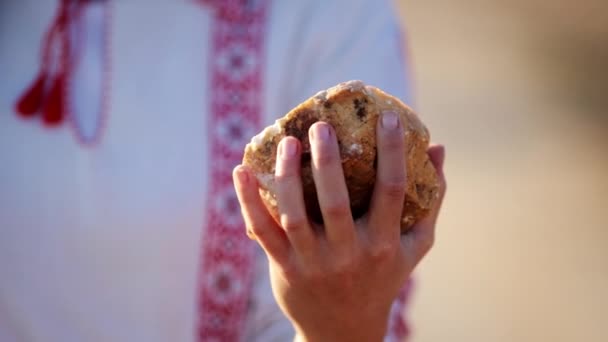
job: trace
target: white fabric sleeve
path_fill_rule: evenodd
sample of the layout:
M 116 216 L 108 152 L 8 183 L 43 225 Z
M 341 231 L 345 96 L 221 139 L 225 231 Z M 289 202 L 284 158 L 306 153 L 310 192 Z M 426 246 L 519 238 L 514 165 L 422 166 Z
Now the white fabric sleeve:
M 307 19 L 300 21 L 305 25 L 295 31 L 297 44 L 290 44 L 294 49 L 289 53 L 292 75 L 283 78 L 284 83 L 281 89 L 287 97 L 287 105 L 291 108 L 321 90 L 347 80 L 358 79 L 380 88 L 410 104 L 412 100 L 410 87 L 408 82 L 409 76 L 403 50 L 401 32 L 396 15 L 389 0 L 337 0 L 333 1 L 307 1 L 305 8 L 298 8 Z M 294 336 L 294 330 L 290 322 L 281 312 L 272 295 L 269 278 L 266 256 L 260 251 L 256 264 L 255 281 L 245 337 L 245 341 L 291 341 Z M 387 332 L 386 342 L 402 340 Z

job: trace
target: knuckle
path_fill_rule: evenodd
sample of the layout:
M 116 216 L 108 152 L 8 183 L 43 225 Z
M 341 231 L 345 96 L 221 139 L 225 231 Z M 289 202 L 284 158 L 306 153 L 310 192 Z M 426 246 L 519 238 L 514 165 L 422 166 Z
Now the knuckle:
M 293 183 L 296 179 L 296 174 L 288 169 L 284 170 L 281 171 L 283 172 L 277 172 L 277 173 L 274 178 L 275 178 L 275 182 L 278 184 L 288 184 Z
M 248 220 L 247 224 L 246 225 L 247 232 L 251 232 L 255 236 L 263 238 L 271 233 L 271 227 L 269 227 L 255 220 Z
M 397 200 L 402 200 L 405 195 L 406 189 L 406 184 L 405 177 L 400 177 L 395 179 L 386 181 L 380 181 L 378 185 L 379 186 L 379 190 L 383 193 L 388 197 Z
M 357 267 L 357 263 L 355 259 L 350 257 L 343 257 L 345 258 L 340 258 L 334 261 L 332 269 L 332 274 L 337 277 L 344 278 L 348 278 L 356 273 Z
M 266 230 L 261 227 L 262 226 L 256 225 L 249 225 L 247 228 L 247 232 L 251 232 L 254 235 L 258 237 L 263 237 L 265 234 L 266 236 Z
M 350 216 L 350 206 L 348 202 L 344 200 L 340 200 L 335 203 L 327 204 L 323 209 L 324 214 L 329 218 L 341 218 L 346 216 Z
M 369 253 L 370 258 L 375 262 L 380 262 L 390 260 L 394 258 L 398 250 L 397 243 L 385 242 L 383 243 L 376 243 L 370 248 Z
M 292 233 L 297 232 L 303 229 L 307 225 L 307 221 L 306 218 L 302 217 L 296 217 L 284 215 L 282 215 L 280 221 L 281 219 L 281 224 L 284 230 L 288 233 Z

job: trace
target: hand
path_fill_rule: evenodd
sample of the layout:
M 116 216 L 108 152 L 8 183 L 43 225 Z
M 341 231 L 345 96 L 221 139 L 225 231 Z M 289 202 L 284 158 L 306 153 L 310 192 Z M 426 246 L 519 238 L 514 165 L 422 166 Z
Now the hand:
M 384 113 L 377 126 L 378 152 L 378 172 L 369 212 L 354 222 L 350 210 L 348 194 L 343 175 L 336 136 L 331 126 L 322 122 L 315 123 L 309 130 L 314 178 L 324 222 L 324 229 L 315 229 L 305 210 L 300 174 L 300 158 L 301 148 L 298 140 L 292 137 L 285 137 L 279 145 L 275 175 L 280 222 L 275 221 L 260 198 L 256 178 L 243 166 L 236 167 L 233 175 L 237 192 L 247 227 L 254 233 L 268 257 L 274 296 L 281 308 L 294 324 L 298 340 L 313 341 L 381 341 L 385 333 L 391 304 L 415 266 L 433 245 L 435 224 L 446 187 L 443 172 L 444 148 L 440 146 L 430 146 L 428 153 L 441 179 L 440 200 L 427 217 L 419 222 L 406 234 L 401 237 L 399 228 L 406 183 L 403 129 L 398 116 L 393 113 Z

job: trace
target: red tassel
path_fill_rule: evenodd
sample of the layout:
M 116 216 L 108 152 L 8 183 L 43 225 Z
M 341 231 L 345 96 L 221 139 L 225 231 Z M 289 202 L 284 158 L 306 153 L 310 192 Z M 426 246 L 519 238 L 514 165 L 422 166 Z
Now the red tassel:
M 44 107 L 43 116 L 43 121 L 45 125 L 50 126 L 55 126 L 59 124 L 63 121 L 64 117 L 64 111 L 65 107 L 64 104 L 65 100 L 64 98 L 65 84 L 63 75 L 58 75 L 55 79 L 50 90 L 47 100 Z
M 17 114 L 23 117 L 29 118 L 34 116 L 41 110 L 44 100 L 44 89 L 47 77 L 45 73 L 40 73 L 34 82 L 23 94 L 16 103 L 15 108 Z

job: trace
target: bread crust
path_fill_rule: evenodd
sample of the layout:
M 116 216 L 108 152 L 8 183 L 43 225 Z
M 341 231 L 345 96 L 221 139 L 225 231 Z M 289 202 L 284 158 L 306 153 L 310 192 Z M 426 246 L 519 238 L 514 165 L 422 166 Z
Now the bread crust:
M 368 209 L 376 177 L 376 125 L 380 113 L 384 111 L 394 111 L 399 115 L 404 127 L 404 137 L 406 157 L 407 182 L 400 229 L 402 233 L 407 232 L 413 224 L 425 216 L 438 199 L 439 187 L 438 176 L 427 154 L 430 138 L 428 130 L 411 108 L 395 97 L 375 87 L 367 85 L 360 81 L 348 81 L 318 93 L 293 109 L 283 117 L 254 137 L 246 147 L 243 162 L 257 177 L 262 198 L 276 220 L 278 216 L 274 177 L 277 148 L 281 139 L 286 136 L 293 136 L 300 140 L 302 147 L 302 168 L 301 172 L 305 202 L 308 213 L 312 220 L 321 223 L 322 219 L 312 174 L 308 130 L 316 121 L 323 121 L 333 126 L 338 140 L 343 169 L 351 203 L 351 210 L 355 218 L 362 216 Z M 249 231 L 250 237 L 255 238 Z

